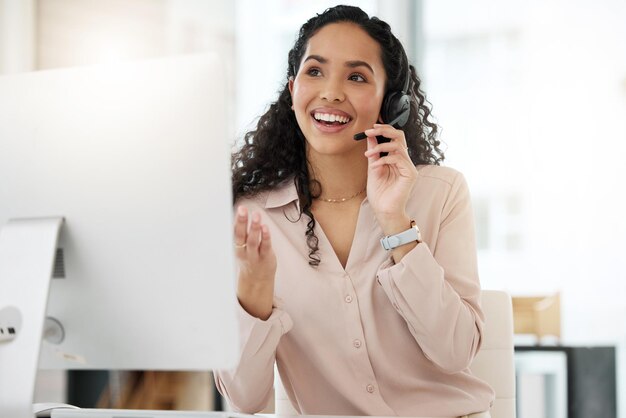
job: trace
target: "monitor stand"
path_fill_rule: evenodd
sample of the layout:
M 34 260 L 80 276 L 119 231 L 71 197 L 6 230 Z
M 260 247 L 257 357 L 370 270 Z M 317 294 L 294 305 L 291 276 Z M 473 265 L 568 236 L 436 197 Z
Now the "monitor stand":
M 0 233 L 0 400 L 0 417 L 33 418 L 33 398 L 50 283 L 57 244 L 60 229 L 63 223 L 63 217 L 50 218 L 14 219 L 1 226 Z

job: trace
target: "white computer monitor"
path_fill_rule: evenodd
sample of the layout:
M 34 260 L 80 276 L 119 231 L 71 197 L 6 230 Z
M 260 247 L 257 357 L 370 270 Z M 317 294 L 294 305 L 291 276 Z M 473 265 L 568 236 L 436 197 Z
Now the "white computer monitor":
M 54 317 L 62 326 L 64 337 L 60 344 L 42 343 L 39 366 L 43 368 L 74 369 L 204 370 L 233 367 L 238 357 L 235 285 L 232 236 L 232 204 L 230 174 L 229 106 L 224 71 L 218 56 L 197 55 L 115 65 L 46 71 L 0 77 L 0 328 L 12 328 L 16 335 L 0 337 L 0 409 L 10 412 L 20 386 L 30 387 L 36 367 L 42 317 Z M 34 370 L 15 371 L 32 364 Z

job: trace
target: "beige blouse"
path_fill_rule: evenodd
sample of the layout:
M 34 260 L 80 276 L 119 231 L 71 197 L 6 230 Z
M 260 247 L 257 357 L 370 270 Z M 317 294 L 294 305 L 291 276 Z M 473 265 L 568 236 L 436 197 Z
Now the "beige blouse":
M 330 415 L 425 416 L 457 416 L 489 410 L 495 394 L 486 383 L 473 376 L 468 367 L 480 347 L 484 318 L 480 306 L 480 287 L 477 269 L 473 216 L 468 188 L 463 175 L 453 169 L 437 166 L 418 166 L 418 176 L 406 212 L 419 226 L 423 240 L 396 265 L 378 241 L 384 236 L 366 197 L 361 205 L 354 239 L 345 270 L 341 265 L 319 224 L 315 227 L 322 263 L 316 268 L 310 266 L 305 236 L 308 216 L 299 217 L 297 192 L 292 180 L 274 190 L 237 202 L 262 213 L 263 222 L 269 226 L 278 263 L 273 314 L 265 322 L 240 310 L 241 355 L 239 365 L 233 370 L 215 372 L 217 387 L 236 411 L 255 413 L 265 407 L 271 395 L 275 360 L 283 383 L 293 405 L 303 414 Z

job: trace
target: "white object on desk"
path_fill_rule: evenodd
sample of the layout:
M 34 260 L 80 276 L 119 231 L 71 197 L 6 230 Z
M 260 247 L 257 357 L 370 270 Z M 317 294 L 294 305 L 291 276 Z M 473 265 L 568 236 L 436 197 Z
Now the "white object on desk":
M 35 403 L 32 408 L 33 410 L 33 414 L 38 418 L 50 418 L 53 410 L 68 409 L 80 409 L 77 407 L 72 405 L 61 403 Z
M 62 408 L 52 410 L 51 418 L 258 418 L 253 415 L 232 412 L 210 411 L 177 411 L 169 410 L 165 411 L 153 410 L 132 410 L 110 409 L 66 409 Z
M 8 317 L 7 322 L 15 321 L 15 339 L 0 344 L 0 410 L 2 417 L 21 418 L 32 418 L 32 403 L 42 334 L 53 262 L 59 232 L 62 222 L 61 217 L 47 219 L 30 219 L 10 220 L 0 231 L 0 308 L 9 309 L 19 317 Z
M 0 77 L 0 223 L 2 242 L 0 258 L 0 308 L 15 307 L 22 325 L 13 341 L 0 342 L 0 418 L 32 418 L 33 386 L 38 357 L 43 369 L 205 370 L 234 367 L 239 355 L 233 249 L 229 122 L 230 103 L 222 60 L 212 53 L 119 64 L 35 72 Z M 50 281 L 60 220 L 51 221 L 44 229 L 8 220 L 52 217 L 65 218 L 59 237 L 59 277 Z M 45 314 L 57 319 L 62 326 L 57 345 L 45 343 L 38 356 Z

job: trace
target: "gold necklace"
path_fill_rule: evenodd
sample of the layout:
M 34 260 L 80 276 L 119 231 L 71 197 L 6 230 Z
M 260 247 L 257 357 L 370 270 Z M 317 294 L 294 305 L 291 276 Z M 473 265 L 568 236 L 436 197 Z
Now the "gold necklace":
M 365 192 L 366 188 L 365 188 L 360 191 L 348 197 L 340 198 L 330 198 L 330 199 L 319 197 L 317 199 L 330 203 L 342 203 L 352 199 Z

